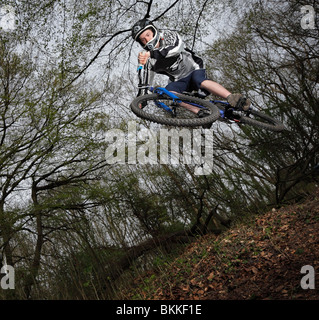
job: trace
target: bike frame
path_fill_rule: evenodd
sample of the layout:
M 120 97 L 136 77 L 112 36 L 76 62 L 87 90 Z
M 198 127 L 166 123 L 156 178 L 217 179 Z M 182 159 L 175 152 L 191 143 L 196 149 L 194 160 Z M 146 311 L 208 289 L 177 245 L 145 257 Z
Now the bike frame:
M 143 77 L 142 74 L 143 66 L 139 64 L 138 69 L 139 78 L 139 82 L 138 89 L 139 87 L 138 95 L 147 94 L 147 91 L 150 91 L 164 97 L 165 96 L 170 97 L 174 103 L 178 104 L 182 103 L 182 100 L 177 96 L 173 93 L 162 87 L 153 87 L 149 85 L 145 84 L 142 83 L 148 81 L 143 81 L 143 79 L 147 78 L 145 71 Z M 175 108 L 171 108 L 163 102 L 155 100 L 154 103 L 155 101 L 156 106 L 165 110 L 173 114 L 175 113 Z M 202 106 L 191 102 L 186 103 L 196 107 L 204 109 L 205 107 Z M 144 89 L 144 93 L 143 92 Z
M 143 94 L 147 94 L 148 90 L 161 96 L 167 96 L 171 98 L 173 102 L 178 104 L 183 102 L 173 93 L 162 87 L 153 87 L 147 84 L 143 84 L 148 82 L 148 74 L 144 68 L 143 65 L 139 65 L 137 70 L 138 70 L 139 81 L 138 88 L 139 88 L 138 95 L 139 96 Z M 223 104 L 225 106 L 225 110 L 220 110 L 220 117 L 223 119 L 232 120 L 230 121 L 240 122 L 233 113 L 235 110 L 228 102 L 216 100 L 210 100 L 210 102 L 214 104 L 219 103 Z M 175 111 L 175 108 L 171 108 L 163 102 L 155 100 L 156 106 L 163 109 L 168 112 L 174 115 Z M 200 105 L 191 102 L 187 104 L 203 109 L 204 107 Z M 249 114 L 249 111 L 245 113 Z
M 246 101 L 242 101 L 233 108 L 227 101 L 211 100 L 206 100 L 207 95 L 203 95 L 200 91 L 197 93 L 184 92 L 181 94 L 175 94 L 162 87 L 153 87 L 148 84 L 148 70 L 141 65 L 138 68 L 139 83 L 138 86 L 138 97 L 133 100 L 131 104 L 131 109 L 137 116 L 151 121 L 171 125 L 184 126 L 195 126 L 204 124 L 205 120 L 192 119 L 183 119 L 187 122 L 181 122 L 177 113 L 177 106 L 184 107 L 196 113 L 196 110 L 192 110 L 189 106 L 194 106 L 198 108 L 210 109 L 212 113 L 210 118 L 206 120 L 213 122 L 216 120 L 225 121 L 229 123 L 234 122 L 238 124 L 242 124 L 277 132 L 285 130 L 285 126 L 279 121 L 260 111 L 250 107 L 248 111 L 243 111 L 242 104 Z M 169 113 L 175 118 L 168 121 L 162 121 L 162 115 L 157 116 L 149 114 L 148 111 L 140 111 L 146 106 L 148 101 L 152 101 L 160 108 Z M 166 105 L 164 100 L 170 98 Z M 148 94 L 148 90 L 155 94 Z M 188 94 L 192 97 L 187 98 Z M 143 96 L 141 99 L 139 96 Z

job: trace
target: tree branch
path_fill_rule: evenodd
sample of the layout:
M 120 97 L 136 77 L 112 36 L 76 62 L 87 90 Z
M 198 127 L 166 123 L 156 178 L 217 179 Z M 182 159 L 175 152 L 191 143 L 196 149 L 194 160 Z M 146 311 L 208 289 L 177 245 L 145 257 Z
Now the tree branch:
M 150 0 L 150 3 L 149 1 L 147 11 L 144 17 L 144 19 L 146 19 L 150 18 L 150 12 L 153 0 Z
M 154 19 L 153 20 L 153 21 L 157 21 L 158 20 L 163 16 L 178 3 L 180 0 L 176 0 L 171 6 L 167 8 L 164 12 Z
M 195 44 L 196 38 L 196 34 L 199 27 L 199 21 L 202 15 L 202 11 L 203 13 L 205 6 L 206 8 L 206 5 L 209 0 L 206 0 L 202 7 L 200 12 L 196 21 L 195 30 L 193 38 L 192 48 L 191 49 L 193 50 Z
M 66 89 L 68 87 L 80 77 L 91 65 L 98 57 L 107 44 L 111 42 L 114 38 L 123 33 L 131 31 L 131 29 L 126 29 L 117 32 L 114 34 L 100 47 L 95 55 L 83 69 L 78 73 L 76 77 L 72 79 L 69 83 L 62 88 L 60 89 L 62 90 Z

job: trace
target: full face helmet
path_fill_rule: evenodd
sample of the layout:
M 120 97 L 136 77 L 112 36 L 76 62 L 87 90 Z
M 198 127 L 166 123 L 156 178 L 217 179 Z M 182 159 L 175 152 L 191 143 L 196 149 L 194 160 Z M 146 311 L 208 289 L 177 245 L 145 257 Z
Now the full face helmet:
M 160 38 L 159 33 L 157 29 L 150 20 L 146 19 L 141 19 L 143 20 L 139 20 L 137 23 L 136 22 L 132 28 L 132 38 L 136 41 L 140 43 L 142 47 L 148 51 L 154 50 Z M 143 45 L 139 39 L 139 37 L 146 29 L 151 29 L 153 33 L 153 39 L 149 41 L 146 45 Z

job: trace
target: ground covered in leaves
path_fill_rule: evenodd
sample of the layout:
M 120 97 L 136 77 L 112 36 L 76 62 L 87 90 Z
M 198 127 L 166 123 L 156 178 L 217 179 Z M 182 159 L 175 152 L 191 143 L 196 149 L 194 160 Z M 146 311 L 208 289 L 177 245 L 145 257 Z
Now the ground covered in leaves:
M 199 239 L 186 248 L 183 254 L 169 264 L 155 271 L 151 271 L 141 276 L 135 280 L 135 291 L 126 294 L 126 299 L 187 300 L 200 300 L 269 299 L 273 300 L 294 299 L 302 300 L 319 299 L 318 281 L 319 277 L 319 189 L 310 197 L 301 203 L 270 211 L 265 214 L 255 216 L 248 222 L 236 226 L 219 236 L 208 235 Z M 301 284 L 301 279 L 310 274 L 301 272 L 301 268 L 306 265 L 313 266 L 315 273 L 315 289 L 302 289 Z

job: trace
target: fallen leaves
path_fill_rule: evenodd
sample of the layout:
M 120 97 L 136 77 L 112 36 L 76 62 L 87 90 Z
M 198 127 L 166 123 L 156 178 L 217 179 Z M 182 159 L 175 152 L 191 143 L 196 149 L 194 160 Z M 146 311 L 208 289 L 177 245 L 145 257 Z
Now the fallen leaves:
M 215 276 L 214 272 L 211 272 L 207 278 L 207 280 L 211 281 L 214 277 Z
M 217 237 L 213 235 L 208 235 L 199 239 L 188 247 L 182 256 L 178 257 L 163 273 L 159 273 L 154 280 L 156 285 L 159 289 L 152 295 L 151 299 L 192 299 L 196 300 L 205 299 L 319 299 L 319 290 L 303 290 L 300 285 L 301 276 L 300 272 L 301 266 L 309 264 L 319 271 L 319 190 L 318 195 L 311 198 L 302 205 L 297 204 L 289 207 L 273 210 L 263 215 L 258 216 L 248 225 L 243 224 L 233 228 Z

